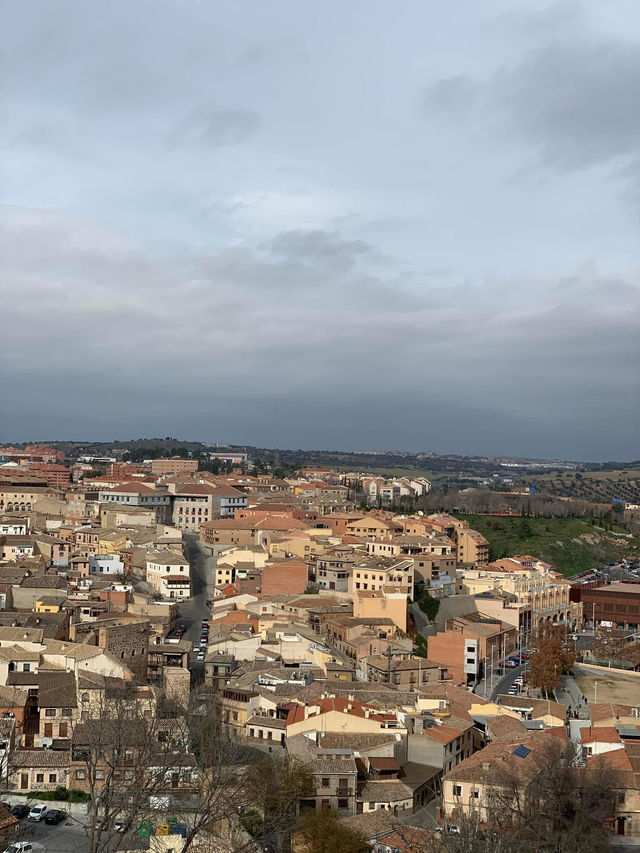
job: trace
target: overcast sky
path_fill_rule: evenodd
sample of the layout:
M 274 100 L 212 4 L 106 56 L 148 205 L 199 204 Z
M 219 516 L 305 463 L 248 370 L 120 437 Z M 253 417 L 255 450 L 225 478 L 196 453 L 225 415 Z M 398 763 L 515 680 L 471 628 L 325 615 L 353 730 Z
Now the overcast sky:
M 635 0 L 579 2 L 406 0 L 224 2 L 220 0 L 8 0 L 0 2 L 3 49 L 1 145 L 2 177 L 0 440 L 101 439 L 164 435 L 282 447 L 426 450 L 599 460 L 640 458 L 640 106 L 640 4 Z

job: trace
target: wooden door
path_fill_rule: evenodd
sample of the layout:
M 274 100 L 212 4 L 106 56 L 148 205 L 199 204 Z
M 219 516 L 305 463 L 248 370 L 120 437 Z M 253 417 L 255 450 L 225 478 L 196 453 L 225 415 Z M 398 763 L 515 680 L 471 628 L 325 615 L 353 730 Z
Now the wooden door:
M 21 773 L 20 782 L 20 786 L 21 790 L 28 790 L 29 786 L 29 777 L 28 773 Z
M 53 728 L 52 723 L 45 723 L 44 728 L 44 736 L 47 737 L 52 737 L 53 735 Z

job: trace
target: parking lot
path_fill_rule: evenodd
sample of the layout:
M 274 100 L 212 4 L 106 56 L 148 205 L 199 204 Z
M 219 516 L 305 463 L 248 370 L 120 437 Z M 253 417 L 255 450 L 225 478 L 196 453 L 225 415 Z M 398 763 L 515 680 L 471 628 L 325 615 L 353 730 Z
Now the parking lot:
M 12 841 L 30 841 L 33 846 L 33 853 L 86 853 L 88 845 L 84 827 L 79 821 L 72 820 L 69 826 L 66 822 L 58 825 L 48 825 L 43 822 L 36 823 L 22 820 L 19 825 L 17 834 L 9 841 L 8 839 L 0 849 L 4 851 Z

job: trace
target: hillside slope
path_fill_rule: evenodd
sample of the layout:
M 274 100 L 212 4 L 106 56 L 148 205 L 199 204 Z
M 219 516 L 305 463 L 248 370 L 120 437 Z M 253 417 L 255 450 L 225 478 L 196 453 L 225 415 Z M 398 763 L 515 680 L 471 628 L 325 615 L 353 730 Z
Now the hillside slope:
M 481 532 L 489 541 L 491 559 L 518 554 L 529 554 L 552 564 L 566 575 L 586 570 L 616 560 L 625 558 L 637 559 L 640 555 L 640 539 L 607 533 L 579 519 L 509 518 L 478 515 L 461 515 L 463 519 L 468 521 L 471 527 Z

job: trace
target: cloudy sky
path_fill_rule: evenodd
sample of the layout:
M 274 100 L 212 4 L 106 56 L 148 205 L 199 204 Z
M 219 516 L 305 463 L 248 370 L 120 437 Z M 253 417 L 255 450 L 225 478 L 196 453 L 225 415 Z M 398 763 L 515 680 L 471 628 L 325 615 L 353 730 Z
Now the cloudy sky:
M 356 449 L 388 448 L 602 460 L 640 458 L 640 108 L 640 5 L 634 0 L 594 2 L 367 0 L 313 3 L 296 0 L 112 0 L 0 1 L 3 63 L 0 133 L 2 180 L 0 440 L 116 438 L 163 435 L 274 446 Z

